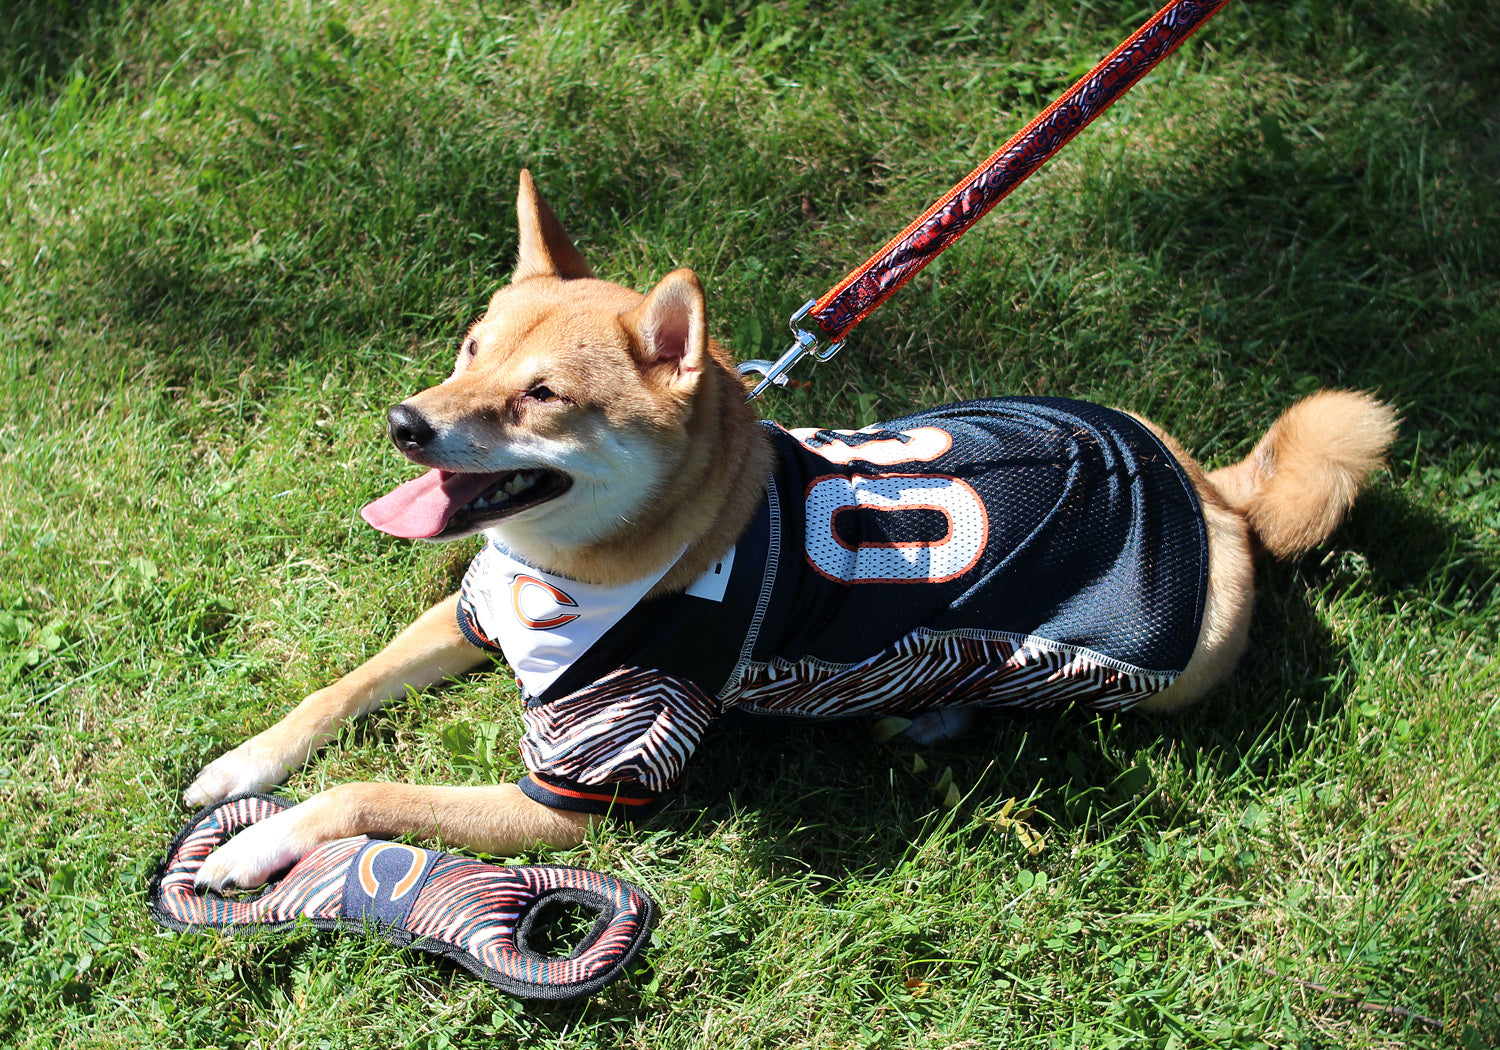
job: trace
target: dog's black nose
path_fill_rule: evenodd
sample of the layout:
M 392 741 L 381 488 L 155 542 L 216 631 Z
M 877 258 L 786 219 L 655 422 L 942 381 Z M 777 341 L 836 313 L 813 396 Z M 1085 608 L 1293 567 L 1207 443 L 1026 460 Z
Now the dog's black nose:
M 420 451 L 428 445 L 436 435 L 435 430 L 420 412 L 403 402 L 388 409 L 388 432 L 391 439 L 402 452 Z

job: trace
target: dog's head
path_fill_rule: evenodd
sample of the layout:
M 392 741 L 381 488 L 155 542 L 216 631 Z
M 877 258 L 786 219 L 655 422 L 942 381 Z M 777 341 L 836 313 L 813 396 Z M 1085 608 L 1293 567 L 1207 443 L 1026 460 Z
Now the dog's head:
M 649 519 L 648 509 L 682 477 L 695 407 L 727 373 L 726 361 L 707 339 L 703 290 L 691 270 L 673 271 L 646 295 L 597 279 L 524 170 L 518 195 L 519 259 L 512 281 L 494 294 L 485 313 L 465 334 L 451 377 L 388 410 L 389 435 L 400 451 L 429 472 L 364 508 L 363 517 L 376 528 L 401 537 L 448 540 L 491 528 L 517 552 L 576 548 L 601 542 Z

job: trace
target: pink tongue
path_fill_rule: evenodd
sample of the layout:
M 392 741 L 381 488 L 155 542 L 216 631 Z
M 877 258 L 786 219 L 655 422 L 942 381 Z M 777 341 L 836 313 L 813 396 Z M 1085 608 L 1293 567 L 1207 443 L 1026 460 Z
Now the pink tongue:
M 432 538 L 441 533 L 457 510 L 475 498 L 501 478 L 500 474 L 450 473 L 434 469 L 413 480 L 405 483 L 362 509 L 361 515 L 368 524 L 385 533 L 402 538 Z

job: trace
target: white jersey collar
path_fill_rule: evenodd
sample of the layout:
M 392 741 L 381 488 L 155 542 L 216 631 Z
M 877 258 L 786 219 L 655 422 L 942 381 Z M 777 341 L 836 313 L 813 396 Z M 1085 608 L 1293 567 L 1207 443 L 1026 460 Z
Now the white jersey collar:
M 602 586 L 569 579 L 529 566 L 491 539 L 471 564 L 463 583 L 463 593 L 484 636 L 500 647 L 528 697 L 541 695 L 654 588 L 678 560 L 673 558 L 660 571 L 620 586 Z

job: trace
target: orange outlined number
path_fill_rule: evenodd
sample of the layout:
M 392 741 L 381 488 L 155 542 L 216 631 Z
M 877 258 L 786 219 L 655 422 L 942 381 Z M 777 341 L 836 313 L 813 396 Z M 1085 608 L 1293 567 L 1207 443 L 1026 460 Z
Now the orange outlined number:
M 946 454 L 952 448 L 953 436 L 942 428 L 928 426 L 897 432 L 897 436 L 869 439 L 869 435 L 880 431 L 832 431 L 801 427 L 787 432 L 811 451 L 830 462 L 843 465 L 855 462 L 863 462 L 881 466 L 891 466 L 908 463 L 931 462 Z M 835 439 L 815 446 L 810 442 L 819 434 L 836 435 Z M 844 441 L 843 438 L 862 438 L 857 441 Z
M 856 474 L 823 476 L 812 481 L 806 495 L 806 557 L 813 568 L 827 578 L 844 583 L 941 583 L 962 576 L 978 563 L 988 537 L 988 516 L 982 499 L 972 486 L 960 479 L 938 474 Z M 895 532 L 877 519 L 869 521 L 870 527 L 855 530 L 839 529 L 838 520 L 842 515 L 907 515 L 920 513 L 929 521 L 943 519 L 945 528 L 911 540 L 862 539 L 852 544 L 846 535 L 881 537 Z

